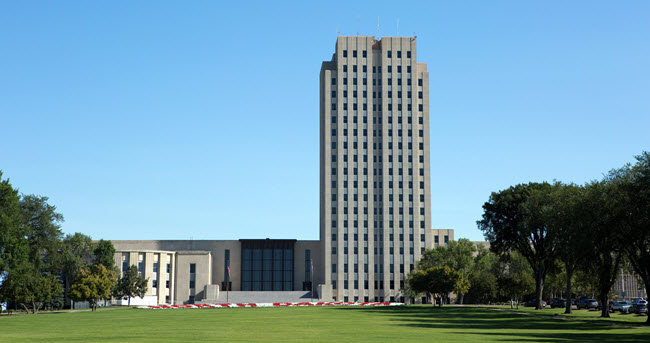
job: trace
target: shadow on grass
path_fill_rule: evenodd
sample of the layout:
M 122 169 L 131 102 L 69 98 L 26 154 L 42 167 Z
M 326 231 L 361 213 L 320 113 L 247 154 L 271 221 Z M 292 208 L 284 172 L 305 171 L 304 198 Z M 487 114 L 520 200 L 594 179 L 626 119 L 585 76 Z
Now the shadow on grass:
M 459 307 L 395 306 L 391 307 L 357 308 L 349 307 L 335 308 L 344 311 L 365 311 L 381 315 L 389 316 L 394 325 L 431 329 L 460 334 L 482 336 L 489 340 L 512 341 L 529 341 L 534 342 L 547 341 L 596 342 L 645 342 L 650 341 L 650 331 L 645 329 L 634 329 L 584 322 L 563 321 L 547 317 L 537 317 L 473 307 Z

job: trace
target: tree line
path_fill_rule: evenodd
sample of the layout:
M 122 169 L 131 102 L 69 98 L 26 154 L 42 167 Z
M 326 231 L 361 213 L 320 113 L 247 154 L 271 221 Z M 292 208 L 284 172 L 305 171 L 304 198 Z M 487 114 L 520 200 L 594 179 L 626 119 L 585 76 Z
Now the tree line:
M 0 170 L 0 303 L 7 303 L 8 307 L 21 308 L 27 312 L 37 313 L 41 309 L 59 309 L 64 307 L 68 301 L 88 301 L 94 311 L 99 302 L 113 297 L 129 297 L 142 296 L 146 293 L 147 280 L 138 274 L 137 267 L 131 266 L 122 278 L 117 279 L 118 271 L 114 261 L 115 249 L 111 242 L 103 239 L 95 242 L 88 236 L 80 233 L 64 235 L 61 229 L 61 225 L 65 218 L 48 201 L 47 197 L 35 195 L 24 195 L 12 186 L 8 179 L 4 179 Z
M 519 184 L 492 194 L 484 205 L 482 219 L 476 223 L 489 243 L 492 257 L 483 248 L 476 248 L 468 241 L 450 242 L 448 246 L 426 251 L 407 281 L 410 291 L 431 292 L 434 288 L 439 297 L 453 291 L 461 297 L 467 292 L 489 297 L 510 292 L 513 296 L 527 294 L 532 281 L 538 309 L 541 308 L 546 282 L 550 278 L 556 290 L 558 283 L 564 282 L 564 298 L 571 299 L 576 288 L 583 292 L 587 290 L 595 292 L 601 304 L 601 317 L 609 317 L 608 302 L 616 279 L 622 268 L 635 272 L 648 290 L 650 283 L 650 153 L 644 152 L 635 158 L 637 162 L 609 171 L 603 178 L 581 185 L 549 182 Z M 571 301 L 567 301 L 566 313 L 571 313 Z

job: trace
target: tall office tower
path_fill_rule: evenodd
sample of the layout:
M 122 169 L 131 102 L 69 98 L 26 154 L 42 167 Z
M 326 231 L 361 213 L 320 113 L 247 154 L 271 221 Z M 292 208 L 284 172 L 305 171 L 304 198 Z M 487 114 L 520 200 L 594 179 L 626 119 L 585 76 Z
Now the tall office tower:
M 320 76 L 320 230 L 324 267 L 324 283 L 319 289 L 321 299 L 331 298 L 338 301 L 404 301 L 403 289 L 406 277 L 425 248 L 433 248 L 430 212 L 429 120 L 428 74 L 425 63 L 416 63 L 416 37 L 384 37 L 378 40 L 371 36 L 342 36 L 337 39 L 335 52 L 330 62 L 323 62 Z

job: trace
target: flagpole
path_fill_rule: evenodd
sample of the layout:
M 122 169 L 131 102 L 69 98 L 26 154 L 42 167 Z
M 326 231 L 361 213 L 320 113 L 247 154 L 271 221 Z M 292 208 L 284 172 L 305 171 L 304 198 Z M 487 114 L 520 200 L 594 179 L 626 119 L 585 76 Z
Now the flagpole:
M 311 301 L 313 304 L 313 261 L 314 260 L 310 259 L 310 284 L 311 288 L 310 293 L 311 297 Z

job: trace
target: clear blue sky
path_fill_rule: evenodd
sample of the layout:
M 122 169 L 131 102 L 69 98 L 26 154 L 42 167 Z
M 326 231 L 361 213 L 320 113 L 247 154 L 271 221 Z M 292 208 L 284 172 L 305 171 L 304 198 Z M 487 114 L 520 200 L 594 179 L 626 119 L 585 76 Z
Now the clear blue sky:
M 97 239 L 209 239 L 274 238 L 319 239 L 319 97 L 318 80 L 321 61 L 331 59 L 338 30 L 341 35 L 376 35 L 379 17 L 379 36 L 396 36 L 399 17 L 399 34 L 418 36 L 418 60 L 427 63 L 430 77 L 432 227 L 456 229 L 456 238 L 483 239 L 475 224 L 490 193 L 520 182 L 557 180 L 582 183 L 633 160 L 633 156 L 650 148 L 650 1 L 452 1 L 405 5 L 401 2 L 249 2 L 111 2 L 105 1 L 3 2 L 0 7 L 0 169 L 22 193 L 46 195 L 65 217 L 65 233 L 83 232 Z

